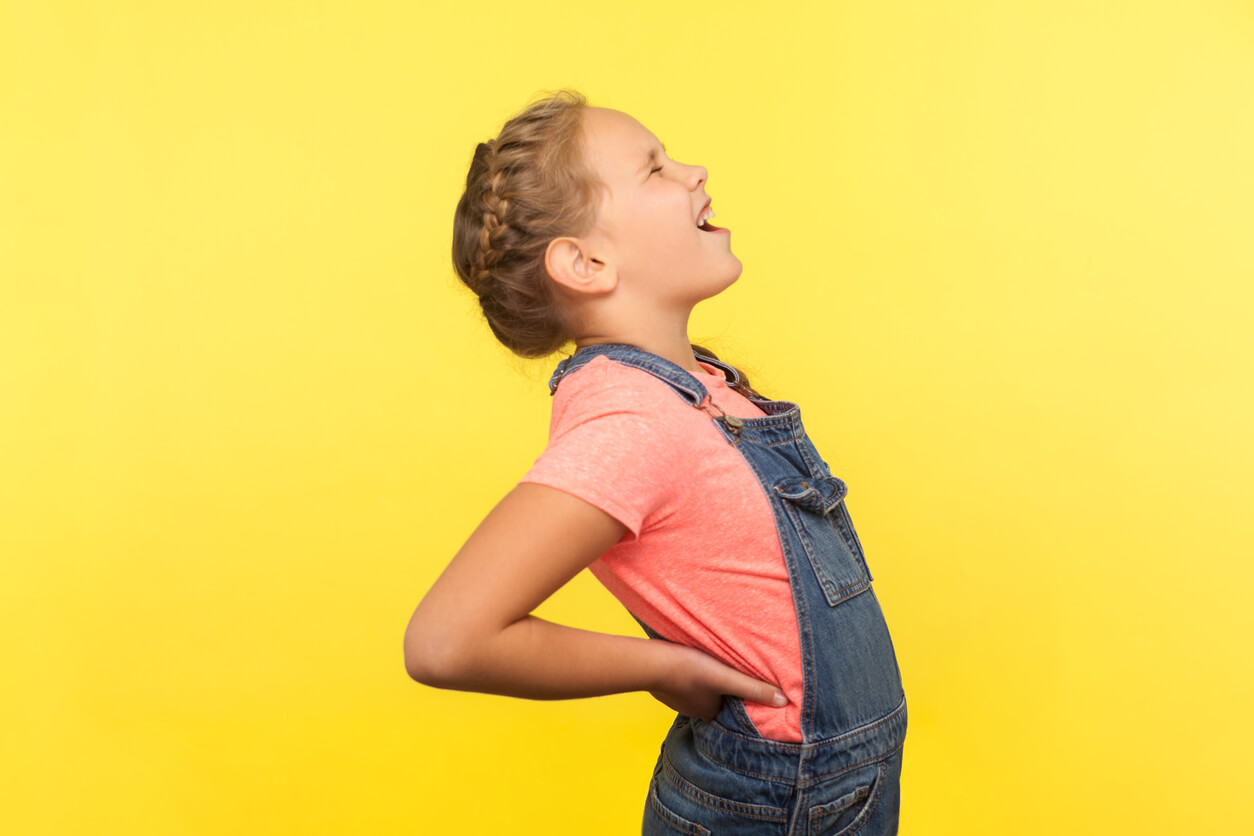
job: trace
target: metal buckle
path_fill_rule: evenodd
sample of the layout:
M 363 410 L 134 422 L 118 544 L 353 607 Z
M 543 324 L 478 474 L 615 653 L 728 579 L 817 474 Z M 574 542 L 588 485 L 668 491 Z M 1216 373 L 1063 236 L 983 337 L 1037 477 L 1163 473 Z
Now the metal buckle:
M 556 378 L 552 381 L 550 389 L 550 397 L 554 396 L 557 388 L 565 374 L 570 362 L 573 358 L 573 354 L 564 360 L 559 365 Z
M 736 416 L 726 414 L 723 410 L 714 403 L 711 397 L 707 394 L 700 403 L 695 407 L 707 412 L 716 420 L 724 424 L 731 433 L 738 436 L 743 426 L 743 420 Z M 709 408 L 717 409 L 717 414 Z

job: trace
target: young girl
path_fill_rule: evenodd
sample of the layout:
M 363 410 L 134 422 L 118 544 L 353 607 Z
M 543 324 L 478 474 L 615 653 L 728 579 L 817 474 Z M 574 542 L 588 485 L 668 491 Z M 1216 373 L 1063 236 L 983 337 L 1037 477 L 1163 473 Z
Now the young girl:
M 760 396 L 737 370 L 689 341 L 686 325 L 694 305 L 731 285 L 742 273 L 727 230 L 713 227 L 706 169 L 672 160 L 654 134 L 625 113 L 589 106 L 579 93 L 561 91 L 526 108 L 476 150 L 455 216 L 453 258 L 458 275 L 475 292 L 496 338 L 522 357 L 544 357 L 573 342 L 577 350 L 557 366 L 549 385 L 554 397 L 549 445 L 521 481 L 482 521 L 414 612 L 405 636 L 405 663 L 412 678 L 432 686 L 540 699 L 560 699 L 645 690 L 678 713 L 660 754 L 645 800 L 644 834 L 896 834 L 906 707 L 897 662 L 860 545 L 844 503 L 845 483 L 833 476 L 802 428 L 797 405 Z M 625 605 L 651 638 L 606 635 L 549 623 L 529 613 L 585 566 Z

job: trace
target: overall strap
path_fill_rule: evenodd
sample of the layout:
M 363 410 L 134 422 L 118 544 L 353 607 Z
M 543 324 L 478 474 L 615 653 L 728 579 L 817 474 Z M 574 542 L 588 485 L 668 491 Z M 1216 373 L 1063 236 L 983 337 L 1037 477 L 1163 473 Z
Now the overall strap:
M 672 362 L 661 357 L 633 346 L 624 344 L 600 344 L 581 347 L 571 356 L 559 363 L 549 381 L 550 395 L 554 394 L 562 378 L 580 368 L 598 356 L 605 356 L 609 359 L 650 373 L 669 385 L 691 405 L 698 407 L 709 397 L 705 389 L 689 372 Z M 715 359 L 696 353 L 698 360 L 721 370 L 726 378 L 733 384 L 739 383 L 739 375 L 734 368 Z

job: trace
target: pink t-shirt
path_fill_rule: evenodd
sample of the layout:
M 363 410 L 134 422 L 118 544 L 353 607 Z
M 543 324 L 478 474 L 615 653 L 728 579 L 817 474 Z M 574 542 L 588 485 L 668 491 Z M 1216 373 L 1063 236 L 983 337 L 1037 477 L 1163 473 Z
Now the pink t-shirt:
M 746 711 L 764 738 L 799 742 L 802 678 L 799 635 L 789 580 L 771 507 L 760 483 L 740 453 L 727 442 L 708 412 L 693 407 L 668 385 L 647 372 L 599 356 L 561 380 L 554 396 L 549 445 L 521 481 L 546 485 L 574 495 L 613 516 L 629 529 L 629 533 L 588 568 L 627 609 L 665 638 L 703 650 L 748 675 L 779 685 L 790 701 L 783 709 L 746 701 Z M 729 386 L 718 368 L 702 364 L 705 373 L 695 375 L 724 413 L 747 419 L 765 414 Z

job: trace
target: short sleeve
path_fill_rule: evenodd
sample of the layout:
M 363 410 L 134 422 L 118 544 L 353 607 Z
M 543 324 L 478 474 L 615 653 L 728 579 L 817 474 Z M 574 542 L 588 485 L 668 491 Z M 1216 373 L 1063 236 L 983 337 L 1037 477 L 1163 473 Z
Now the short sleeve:
M 546 485 L 578 497 L 617 519 L 637 537 L 651 520 L 669 513 L 691 482 L 692 462 L 685 457 L 681 438 L 688 412 L 683 401 L 665 384 L 647 373 L 598 358 L 561 381 L 555 396 L 548 446 L 520 482 Z

